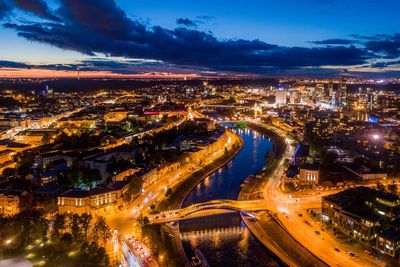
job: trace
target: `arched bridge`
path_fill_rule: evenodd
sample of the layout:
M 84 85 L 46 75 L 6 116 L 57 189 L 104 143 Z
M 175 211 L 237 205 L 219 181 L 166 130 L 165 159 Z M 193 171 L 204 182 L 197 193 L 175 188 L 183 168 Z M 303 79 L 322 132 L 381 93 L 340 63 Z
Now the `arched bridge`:
M 219 214 L 238 211 L 245 212 L 257 211 L 266 210 L 266 206 L 264 200 L 234 201 L 236 200 L 212 200 L 207 202 L 193 204 L 184 208 L 180 209 L 165 211 L 155 214 L 148 217 L 151 224 L 164 223 L 199 217 L 209 216 Z

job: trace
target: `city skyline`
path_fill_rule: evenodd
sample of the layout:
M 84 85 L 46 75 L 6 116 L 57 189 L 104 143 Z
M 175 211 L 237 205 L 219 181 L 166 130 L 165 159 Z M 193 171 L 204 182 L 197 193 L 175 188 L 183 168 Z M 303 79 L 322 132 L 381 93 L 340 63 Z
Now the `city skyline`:
M 0 45 L 0 78 L 23 77 L 77 77 L 78 67 L 81 77 L 124 77 L 133 78 L 154 77 L 158 78 L 237 77 L 268 77 L 291 76 L 314 77 L 336 77 L 343 75 L 354 77 L 383 79 L 400 76 L 400 36 L 396 28 L 399 21 L 396 11 L 397 1 L 358 1 L 329 0 L 288 1 L 281 3 L 274 1 L 255 1 L 250 5 L 237 1 L 203 1 L 199 3 L 188 3 L 181 1 L 80 1 L 66 0 L 36 1 L 4 0 L 0 2 L 1 37 L 3 41 Z
M 83 264 L 94 266 L 174 266 L 335 266 L 398 266 L 400 247 L 400 100 L 398 80 L 376 81 L 343 78 L 337 79 L 201 79 L 194 80 L 128 79 L 3 79 L 0 83 L 0 234 L 0 266 L 76 266 Z
M 150 267 L 300 266 L 371 267 L 400 266 L 400 61 L 399 0 L 213 0 L 194 1 L 170 0 L 0 0 L 0 266 L 53 267 L 97 266 Z

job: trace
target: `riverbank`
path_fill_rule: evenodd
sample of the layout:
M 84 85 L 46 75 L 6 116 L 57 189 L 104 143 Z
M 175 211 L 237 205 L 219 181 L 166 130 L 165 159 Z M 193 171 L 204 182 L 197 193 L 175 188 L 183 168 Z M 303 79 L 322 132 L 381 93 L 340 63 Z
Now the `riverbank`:
M 259 241 L 289 266 L 327 266 L 321 261 L 295 240 L 277 220 L 272 215 L 267 212 L 257 214 L 257 220 L 242 215 L 242 218 L 248 228 Z M 238 200 L 250 200 L 263 198 L 263 189 L 265 185 L 273 175 L 277 175 L 283 159 L 285 152 L 288 148 L 283 137 L 272 130 L 253 123 L 249 123 L 248 127 L 270 137 L 274 144 L 275 160 L 267 164 L 263 170 L 258 173 L 257 177 L 247 178 L 249 179 L 238 195 Z
M 161 202 L 156 206 L 155 211 L 164 211 L 168 209 L 180 209 L 184 201 L 187 196 L 197 185 L 199 183 L 213 173 L 227 164 L 239 153 L 242 148 L 244 143 L 242 138 L 230 131 L 228 132 L 232 139 L 231 149 L 228 149 L 228 154 L 222 156 L 216 160 L 209 164 L 205 166 L 200 170 L 196 171 L 186 178 L 182 179 L 182 182 L 175 187 L 169 199 Z
M 228 130 L 227 132 L 231 138 L 231 145 L 226 154 L 215 160 L 211 163 L 205 166 L 200 170 L 196 171 L 185 178 L 178 185 L 174 187 L 173 191 L 168 200 L 164 200 L 157 205 L 154 210 L 156 212 L 172 209 L 179 209 L 190 192 L 203 180 L 230 162 L 241 150 L 244 144 L 243 138 Z M 174 244 L 174 249 L 176 256 L 180 258 L 183 265 L 190 266 L 189 261 L 183 248 L 180 237 L 179 224 L 177 224 L 173 227 L 164 224 L 161 228 L 162 232 L 166 233 L 170 238 L 171 243 Z

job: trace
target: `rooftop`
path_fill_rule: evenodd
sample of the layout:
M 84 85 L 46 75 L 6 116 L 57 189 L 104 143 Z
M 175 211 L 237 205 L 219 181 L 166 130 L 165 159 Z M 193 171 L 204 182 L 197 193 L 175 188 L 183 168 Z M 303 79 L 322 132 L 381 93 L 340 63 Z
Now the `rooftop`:
M 396 195 L 362 186 L 344 190 L 343 191 L 335 194 L 322 197 L 323 201 L 328 201 L 337 205 L 346 213 L 351 214 L 363 218 L 367 218 L 371 220 L 377 220 L 389 214 L 395 214 L 399 213 L 400 202 L 400 198 Z
M 311 170 L 319 170 L 320 168 L 320 164 L 318 163 L 307 163 L 303 164 L 300 168 L 302 169 Z
M 400 240 L 400 232 L 393 229 L 386 229 L 378 235 L 388 240 L 395 242 L 399 242 Z

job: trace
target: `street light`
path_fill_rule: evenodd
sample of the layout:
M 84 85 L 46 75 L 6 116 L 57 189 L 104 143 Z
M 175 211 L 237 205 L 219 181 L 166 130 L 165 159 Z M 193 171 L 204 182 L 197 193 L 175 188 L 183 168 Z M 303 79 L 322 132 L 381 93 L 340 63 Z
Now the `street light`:
M 42 258 L 44 258 L 44 250 L 43 252 L 44 243 L 41 243 L 40 245 L 42 252 Z
M 5 240 L 7 241 L 5 242 L 8 248 L 9 253 L 10 251 L 10 245 L 12 242 L 12 240 L 11 239 L 7 239 L 9 240 Z

